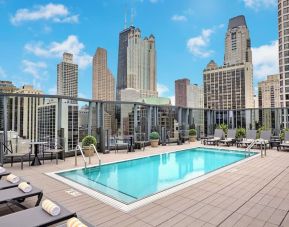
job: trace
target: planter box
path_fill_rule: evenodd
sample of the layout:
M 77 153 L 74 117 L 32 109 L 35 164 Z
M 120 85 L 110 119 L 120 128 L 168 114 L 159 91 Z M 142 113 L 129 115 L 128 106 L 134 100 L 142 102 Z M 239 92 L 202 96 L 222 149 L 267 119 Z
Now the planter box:
M 94 156 L 94 149 L 91 147 L 83 147 L 82 149 L 85 157 L 89 157 L 90 155 L 90 157 Z
M 196 142 L 196 136 L 189 136 L 189 141 L 192 142 Z
M 160 140 L 150 140 L 151 144 L 151 147 L 158 147 L 159 141 Z

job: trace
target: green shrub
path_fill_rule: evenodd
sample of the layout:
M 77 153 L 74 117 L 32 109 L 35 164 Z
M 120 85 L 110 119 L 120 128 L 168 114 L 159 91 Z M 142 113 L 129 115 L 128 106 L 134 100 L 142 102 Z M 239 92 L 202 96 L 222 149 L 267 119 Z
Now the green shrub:
M 189 132 L 189 136 L 196 136 L 197 132 L 195 129 L 190 129 Z
M 246 129 L 244 128 L 237 128 L 236 133 L 236 138 L 241 139 L 245 137 L 246 135 Z
M 281 141 L 284 141 L 285 137 L 285 133 L 289 131 L 289 128 L 286 128 L 282 130 L 280 134 L 280 137 Z
M 217 126 L 217 129 L 222 129 L 224 131 L 225 135 L 227 135 L 228 129 L 228 125 L 226 124 L 222 124 L 224 123 L 220 124 Z
M 97 142 L 96 138 L 93 136 L 85 136 L 82 141 L 82 144 L 83 148 L 85 146 L 90 146 L 92 144 L 96 146 Z
M 265 130 L 265 126 L 264 125 L 260 127 L 259 127 L 257 131 L 257 135 L 256 135 L 259 140 L 261 133 L 261 132 Z
M 150 135 L 150 140 L 158 140 L 159 138 L 160 137 L 158 132 L 151 132 Z

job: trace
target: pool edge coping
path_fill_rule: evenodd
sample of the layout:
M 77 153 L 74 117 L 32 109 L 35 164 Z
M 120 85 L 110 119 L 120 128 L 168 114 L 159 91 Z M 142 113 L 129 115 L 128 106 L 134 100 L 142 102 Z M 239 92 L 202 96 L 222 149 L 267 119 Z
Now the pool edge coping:
M 89 196 L 115 208 L 127 213 L 142 206 L 146 205 L 161 198 L 162 198 L 198 183 L 216 175 L 226 171 L 227 170 L 253 159 L 261 156 L 260 152 L 253 152 L 257 154 L 250 157 L 244 159 L 225 166 L 203 175 L 180 184 L 174 186 L 152 195 L 139 200 L 130 204 L 126 204 L 119 201 L 109 196 L 102 193 L 89 188 L 66 178 L 58 175 L 58 173 L 70 171 L 75 170 L 82 169 L 85 167 L 78 167 L 62 170 L 45 173 L 44 174 L 60 182 L 72 187 L 77 190 L 86 194 Z M 159 154 L 154 154 L 147 156 L 121 160 L 109 162 L 105 163 L 105 165 L 127 161 L 138 160 L 136 159 L 146 158 L 158 155 L 182 151 L 190 149 L 191 148 L 185 148 L 187 149 L 182 149 L 168 152 L 164 152 Z M 218 149 L 210 147 L 199 146 L 194 148 L 209 148 L 219 150 L 229 150 L 227 149 Z M 87 168 L 96 167 L 99 165 L 91 165 Z M 230 150 L 233 151 L 241 151 L 239 150 Z

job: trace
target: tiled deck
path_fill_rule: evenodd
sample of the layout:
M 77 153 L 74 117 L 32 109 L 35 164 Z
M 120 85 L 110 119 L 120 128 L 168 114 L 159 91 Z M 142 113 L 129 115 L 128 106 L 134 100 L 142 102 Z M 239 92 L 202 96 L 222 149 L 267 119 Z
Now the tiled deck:
M 43 174 L 43 173 L 66 169 L 74 167 L 74 158 L 69 158 L 65 162 L 61 161 L 56 166 L 55 162 L 46 161 L 45 165 L 34 167 L 30 167 L 26 164 L 23 171 L 20 170 L 20 165 L 16 164 L 13 168 L 9 168 L 8 163 L 5 167 L 17 175 L 22 176 L 29 180 L 34 185 L 43 189 L 45 196 L 60 203 L 72 211 L 75 211 L 81 217 L 91 223 L 98 226 L 255 226 L 289 226 L 289 153 L 273 150 L 267 152 L 267 158 L 262 158 L 258 157 L 234 167 L 234 171 L 229 170 L 216 175 L 187 188 L 132 211 L 128 213 L 123 212 L 91 197 L 83 193 L 76 197 L 69 194 L 65 191 L 70 189 L 70 187 Z M 127 159 L 180 149 L 201 145 L 198 143 L 188 145 L 159 147 L 155 149 L 148 148 L 144 151 L 138 151 L 134 153 L 125 153 L 100 155 L 103 163 L 119 160 Z M 11 212 L 6 205 L 1 205 L 0 210 L 0 216 Z M 79 165 L 83 163 L 79 156 L 78 161 Z M 96 158 L 93 158 L 93 163 L 97 163 Z M 26 204 L 30 205 L 31 201 L 27 201 Z

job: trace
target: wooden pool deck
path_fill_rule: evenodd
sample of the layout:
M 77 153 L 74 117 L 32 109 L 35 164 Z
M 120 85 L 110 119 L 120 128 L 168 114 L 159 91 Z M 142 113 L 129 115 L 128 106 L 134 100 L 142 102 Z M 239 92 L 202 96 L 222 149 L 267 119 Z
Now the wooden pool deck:
M 129 212 L 124 212 L 76 190 L 71 190 L 71 187 L 48 176 L 44 173 L 74 168 L 74 158 L 67 158 L 65 162 L 61 161 L 56 166 L 55 162 L 46 161 L 45 165 L 37 166 L 29 166 L 25 163 L 24 170 L 20 170 L 20 164 L 16 163 L 12 168 L 8 163 L 5 167 L 16 175 L 22 176 L 36 186 L 43 189 L 44 196 L 58 202 L 70 210 L 76 212 L 82 218 L 94 225 L 101 226 L 198 226 L 289 226 L 289 152 L 278 152 L 274 150 L 269 150 L 265 158 L 257 157 L 240 164 L 207 179 Z M 137 151 L 133 153 L 119 153 L 101 154 L 102 163 L 132 159 L 176 150 L 189 148 L 202 145 L 198 142 L 179 146 L 161 146 L 157 148 L 148 148 L 144 151 Z M 17 211 L 15 206 L 0 205 L 0 215 L 11 213 L 11 209 Z M 24 202 L 28 206 L 32 206 L 34 200 L 29 200 Z M 83 165 L 83 161 L 79 156 L 78 161 L 79 166 Z M 97 159 L 93 156 L 92 163 L 97 164 Z

